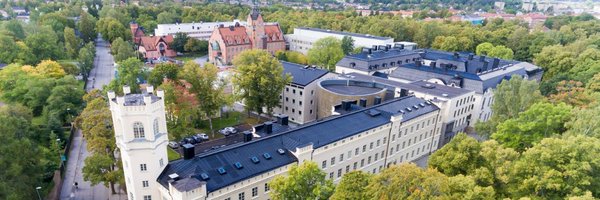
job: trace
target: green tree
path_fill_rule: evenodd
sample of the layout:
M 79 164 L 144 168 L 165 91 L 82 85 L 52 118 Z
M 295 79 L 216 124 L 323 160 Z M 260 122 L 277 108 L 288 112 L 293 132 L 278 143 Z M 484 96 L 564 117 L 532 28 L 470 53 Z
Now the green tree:
M 318 168 L 317 164 L 313 162 L 305 162 L 299 166 L 295 165 L 291 166 L 287 176 L 276 176 L 272 181 L 268 183 L 271 190 L 270 197 L 275 200 L 298 199 L 316 199 L 323 200 L 327 199 L 332 195 L 334 188 L 332 181 L 325 178 L 326 174 Z
M 3 144 L 0 147 L 0 167 L 4 170 L 0 170 L 0 179 L 4 180 L 0 182 L 0 199 L 33 199 L 37 198 L 33 186 L 38 185 L 41 181 L 42 167 L 40 164 L 41 157 L 40 156 L 41 152 L 40 147 L 35 141 L 31 139 L 36 132 L 30 122 L 32 117 L 31 112 L 26 107 L 15 104 L 11 104 L 0 107 L 0 136 L 4 138 Z
M 391 166 L 373 177 L 366 189 L 371 198 L 369 199 L 406 199 L 410 200 L 415 199 L 434 199 L 446 197 L 449 191 L 448 182 L 448 178 L 443 174 L 433 169 L 422 169 L 412 163 L 408 164 L 403 164 Z
M 449 183 L 449 191 L 448 193 L 449 199 L 477 200 L 490 199 L 496 199 L 496 193 L 493 187 L 491 186 L 484 187 L 477 185 L 475 180 L 471 177 L 466 176 L 462 175 L 456 175 L 458 176 L 449 177 L 448 181 Z
M 57 60 L 62 57 L 62 53 L 61 46 L 58 45 L 58 39 L 55 33 L 35 33 L 30 35 L 25 39 L 25 43 L 30 50 L 35 59 L 35 63 L 39 62 L 39 61 L 48 59 L 53 60 Z M 29 64 L 34 64 L 33 62 Z
M 150 73 L 148 79 L 148 83 L 155 86 L 160 86 L 165 78 L 172 80 L 178 80 L 179 67 L 177 64 L 171 63 L 160 63 L 162 64 L 157 64 L 154 68 Z
M 344 52 L 342 48 L 340 40 L 333 37 L 327 37 L 318 40 L 314 43 L 312 48 L 308 52 L 308 60 L 310 64 L 314 64 L 331 71 L 335 71 L 335 64 L 344 57 Z
M 481 151 L 481 147 L 477 140 L 463 133 L 459 133 L 447 144 L 430 156 L 428 163 L 430 166 L 449 176 L 454 176 L 460 174 L 466 175 L 472 172 L 483 164 L 483 158 L 479 155 Z
M 330 199 L 333 200 L 349 200 L 368 199 L 368 195 L 366 189 L 370 181 L 371 175 L 365 172 L 361 171 L 352 171 L 352 172 L 345 174 L 342 178 L 340 182 L 336 187 L 335 191 Z
M 66 76 L 56 81 L 56 86 L 52 88 L 51 93 L 46 102 L 46 106 L 44 106 L 44 112 L 46 116 L 54 116 L 60 120 L 61 125 L 66 122 L 69 122 L 72 117 L 81 111 L 81 109 L 83 102 L 82 98 L 84 94 L 84 92 L 78 81 L 72 76 Z
M 115 39 L 121 37 L 119 38 L 129 39 L 131 38 L 131 34 L 128 28 L 127 28 L 120 22 L 117 19 L 110 17 L 106 18 L 100 18 L 100 20 L 98 20 L 96 24 L 96 28 L 97 32 L 101 34 L 104 40 L 106 40 L 112 43 Z
M 79 50 L 79 46 L 81 42 L 79 38 L 77 38 L 75 34 L 74 29 L 67 27 L 65 27 L 64 31 L 65 49 L 68 56 L 68 58 L 76 58 Z
M 516 118 L 520 112 L 522 112 L 529 108 L 531 105 L 544 99 L 538 89 L 539 87 L 536 81 L 530 80 L 524 80 L 521 76 L 513 75 L 510 80 L 504 80 L 499 84 L 494 92 L 494 100 L 492 104 L 492 111 L 493 111 L 491 119 L 486 122 L 478 122 L 475 126 L 476 130 L 479 134 L 488 136 L 495 132 L 498 124 L 508 119 Z
M 597 106 L 591 108 L 578 110 L 574 113 L 572 118 L 565 125 L 568 129 L 565 135 L 584 135 L 590 137 L 594 137 L 600 139 L 600 118 L 599 120 L 600 112 L 600 106 L 596 105 Z
M 95 55 L 95 48 L 93 43 L 89 41 L 84 47 L 79 50 L 78 57 L 79 72 L 83 77 L 84 80 L 88 80 L 89 74 L 93 68 L 93 66 Z
M 93 42 L 97 36 L 96 27 L 96 23 L 97 21 L 95 17 L 85 12 L 81 12 L 80 18 L 77 27 L 80 33 L 81 33 L 81 37 L 85 43 Z
M 259 114 L 263 113 L 263 108 L 266 108 L 268 114 L 271 114 L 275 106 L 279 105 L 279 96 L 286 84 L 291 81 L 291 77 L 288 75 L 283 75 L 283 68 L 281 64 L 266 51 L 258 50 L 249 50 L 241 52 L 234 60 L 233 63 L 237 67 L 238 75 L 233 78 L 233 82 L 236 94 L 238 95 L 238 99 L 243 99 L 248 111 L 254 111 Z
M 174 23 L 178 20 L 178 16 L 176 13 L 167 11 L 163 11 L 157 15 L 157 23 L 160 24 L 169 24 Z
M 126 60 L 126 59 L 136 57 L 136 51 L 135 51 L 130 43 L 126 41 L 125 42 L 121 37 L 115 39 L 112 43 L 111 47 L 111 51 L 114 56 L 114 58 L 116 62 L 120 62 Z
M 507 46 L 497 45 L 499 46 L 496 46 L 489 51 L 487 55 L 503 59 L 512 60 L 514 56 L 514 55 L 513 51 L 509 48 L 505 47 Z
M 25 32 L 21 23 L 19 20 L 13 19 L 14 20 L 10 20 L 5 23 L 4 24 L 4 29 L 6 34 L 15 38 L 16 39 L 21 40 L 25 39 Z
M 348 36 L 344 36 L 342 39 L 341 43 L 341 47 L 344 54 L 345 55 L 351 54 L 354 49 L 354 42 L 353 38 Z
M 221 107 L 225 104 L 224 89 L 226 83 L 221 79 L 218 76 L 219 69 L 215 66 L 211 64 L 205 64 L 202 68 L 194 62 L 187 62 L 182 69 L 180 76 L 181 77 L 191 84 L 190 91 L 195 94 L 196 98 L 199 103 L 199 110 L 202 114 L 201 117 L 208 118 L 211 132 L 213 132 L 212 118 L 220 111 Z
M 198 102 L 195 96 L 189 92 L 185 85 L 181 84 L 181 81 L 174 80 L 170 80 L 159 86 L 165 93 L 165 105 L 167 114 L 166 117 L 167 125 L 169 132 L 169 139 L 174 140 L 179 140 L 187 136 L 195 131 L 193 123 L 199 113 L 198 108 Z
M 3 63 L 12 63 L 16 61 L 18 61 L 20 48 L 17 44 L 11 37 L 0 34 L 0 46 L 4 47 L 0 49 L 0 62 Z
M 198 40 L 193 38 L 189 38 L 185 44 L 184 46 L 184 50 L 187 52 L 191 52 L 205 54 L 208 52 L 208 41 L 202 40 Z
M 487 55 L 491 52 L 494 47 L 494 45 L 490 43 L 486 42 L 484 43 L 480 43 L 482 44 L 477 45 L 476 50 L 476 54 L 479 55 Z
M 188 41 L 188 37 L 187 34 L 179 32 L 174 36 L 173 41 L 170 45 L 171 45 L 171 48 L 178 52 L 182 52 L 185 50 L 185 46 Z
M 139 88 L 138 84 L 140 78 L 144 78 L 143 63 L 139 59 L 135 58 L 129 58 L 125 60 L 118 63 L 117 72 L 117 78 L 112 81 L 116 81 L 116 85 L 111 88 L 116 91 L 119 91 L 118 88 L 122 88 L 122 86 L 126 85 L 130 86 L 132 93 L 138 92 Z
M 564 103 L 554 104 L 541 102 L 533 105 L 530 108 L 523 112 L 516 118 L 509 119 L 499 124 L 496 132 L 491 135 L 491 137 L 507 147 L 513 148 L 521 152 L 530 147 L 544 138 L 556 135 L 561 134 L 566 130 L 564 124 L 571 119 L 572 112 L 572 108 Z
M 529 197 L 539 199 L 563 199 L 569 196 L 583 195 L 588 191 L 594 194 L 600 194 L 600 176 L 597 175 L 600 168 L 600 149 L 600 141 L 596 138 L 588 137 L 580 135 L 562 138 L 546 138 L 523 153 L 522 157 L 516 162 L 509 178 L 510 193 L 513 199 L 517 199 L 521 197 Z
M 80 128 L 88 143 L 87 148 L 91 155 L 84 160 L 85 165 L 82 169 L 84 180 L 89 181 L 94 185 L 102 183 L 106 186 L 110 186 L 113 194 L 116 193 L 114 186 L 115 183 L 122 182 L 123 176 L 122 166 L 120 166 L 120 161 L 114 157 L 114 152 L 116 148 L 116 143 L 115 143 L 111 113 L 106 103 L 107 100 L 101 95 L 99 90 L 94 90 L 87 94 L 84 98 L 87 104 L 86 107 L 77 119 L 77 127 Z

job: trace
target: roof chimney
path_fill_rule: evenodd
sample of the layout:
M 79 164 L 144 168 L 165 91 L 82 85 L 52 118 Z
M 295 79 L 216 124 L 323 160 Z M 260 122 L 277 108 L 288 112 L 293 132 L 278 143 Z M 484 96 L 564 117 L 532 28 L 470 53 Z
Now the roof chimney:
M 436 68 L 436 63 L 437 62 L 433 61 L 431 63 L 430 61 L 430 65 L 432 68 Z
M 474 54 L 472 53 L 470 53 L 468 57 L 468 60 L 473 60 Z
M 181 147 L 183 147 L 183 158 L 186 160 L 192 159 L 194 157 L 195 153 L 195 146 L 191 144 L 185 144 Z
M 494 69 L 498 67 L 500 59 L 498 58 L 494 58 L 493 61 L 492 69 Z
M 364 98 L 360 98 L 359 103 L 360 106 L 362 107 L 366 107 L 367 101 L 368 100 Z
M 373 49 L 369 48 L 368 51 L 369 56 L 371 54 L 372 54 Z
M 343 100 L 341 106 L 342 104 L 342 109 L 347 111 L 350 110 L 351 106 L 351 101 L 349 100 Z
M 126 95 L 131 93 L 131 89 L 130 86 L 126 85 L 124 85 L 123 88 L 123 93 Z
M 485 55 L 480 55 L 479 60 L 481 62 L 483 62 L 485 59 Z
M 244 142 L 250 142 L 252 140 L 253 136 L 252 132 L 248 131 L 246 131 L 243 133 L 244 137 Z
M 458 52 L 454 52 L 453 56 L 454 56 L 455 59 L 458 59 L 459 57 L 459 53 Z
M 268 121 L 269 122 L 265 122 L 263 125 L 263 127 L 266 133 L 268 134 L 272 133 L 273 129 L 272 131 L 272 122 Z
M 288 116 L 283 114 L 279 114 L 281 115 L 277 116 L 277 121 L 280 125 L 285 126 L 289 125 L 288 124 Z

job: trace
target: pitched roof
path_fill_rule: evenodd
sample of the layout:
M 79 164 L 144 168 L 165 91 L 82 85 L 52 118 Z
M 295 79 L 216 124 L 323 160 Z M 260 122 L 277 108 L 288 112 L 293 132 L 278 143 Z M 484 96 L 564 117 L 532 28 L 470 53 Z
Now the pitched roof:
M 296 148 L 312 144 L 315 149 L 380 126 L 389 123 L 392 115 L 402 115 L 402 122 L 407 121 L 425 114 L 437 111 L 438 107 L 414 96 L 409 96 L 388 101 L 379 105 L 335 117 L 319 122 L 269 136 L 265 138 L 223 148 L 221 150 L 198 155 L 188 160 L 181 159 L 170 162 L 160 175 L 157 180 L 162 186 L 168 188 L 169 175 L 175 173 L 184 178 L 191 177 L 200 178 L 199 174 L 205 173 L 209 178 L 205 180 L 207 191 L 211 192 L 280 167 L 297 162 L 296 158 L 287 150 L 296 150 Z M 410 112 L 400 113 L 399 110 L 420 104 L 424 106 Z M 252 156 L 258 158 L 259 162 L 255 163 L 251 160 Z M 238 162 L 243 166 L 240 170 L 234 166 Z M 264 153 L 270 154 L 270 159 L 263 157 Z M 219 173 L 218 168 L 223 168 L 226 173 Z M 284 154 L 279 154 L 278 149 L 285 150 Z M 373 115 L 374 111 L 381 114 Z
M 283 73 L 288 74 L 292 76 L 292 83 L 295 84 L 305 86 L 318 79 L 328 73 L 328 71 L 323 69 L 319 69 L 312 67 L 306 67 L 306 66 L 294 63 L 282 61 L 280 61 L 282 64 L 284 69 Z
M 153 51 L 157 50 L 156 47 L 157 46 L 159 42 L 164 42 L 167 44 L 167 48 L 169 48 L 169 44 L 173 42 L 173 37 L 172 35 L 168 35 L 166 36 L 147 36 L 141 37 L 141 44 L 146 50 L 147 51 Z
M 265 25 L 264 28 L 264 32 L 267 37 L 267 41 L 269 42 L 284 41 L 284 38 L 281 30 L 278 24 L 271 24 L 269 25 Z
M 248 36 L 246 31 L 246 27 L 242 26 L 231 26 L 227 27 L 219 27 L 218 30 L 221 37 L 223 41 L 226 46 L 242 45 L 246 45 L 251 44 L 251 42 L 249 36 Z

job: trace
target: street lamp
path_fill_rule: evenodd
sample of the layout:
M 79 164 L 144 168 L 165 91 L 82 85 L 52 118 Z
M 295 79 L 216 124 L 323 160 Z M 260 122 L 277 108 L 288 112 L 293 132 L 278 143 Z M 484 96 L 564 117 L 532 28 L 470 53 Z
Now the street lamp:
M 43 199 L 41 197 L 39 191 L 42 187 L 38 186 L 37 188 L 36 186 L 36 192 L 38 196 L 38 199 L 41 200 Z

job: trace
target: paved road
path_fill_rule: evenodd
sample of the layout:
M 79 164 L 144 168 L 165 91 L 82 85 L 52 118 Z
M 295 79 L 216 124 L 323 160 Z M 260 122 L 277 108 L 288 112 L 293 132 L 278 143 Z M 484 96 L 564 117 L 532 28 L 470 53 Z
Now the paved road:
M 118 199 L 126 199 L 126 195 L 111 195 L 110 189 L 101 184 L 91 186 L 90 182 L 83 181 L 82 170 L 85 158 L 89 155 L 89 153 L 86 148 L 86 142 L 82 135 L 81 131 L 78 131 L 74 137 L 72 143 L 71 152 L 69 152 L 69 158 L 60 198 L 63 199 L 91 199 L 95 200 Z M 92 69 L 86 90 L 88 91 L 97 88 L 101 88 L 112 80 L 114 76 L 113 56 L 109 52 L 108 42 L 101 39 L 96 39 L 96 57 L 94 63 L 94 68 Z M 78 189 L 74 189 L 73 185 L 74 181 L 78 183 Z
M 203 65 L 207 62 L 208 56 L 209 55 L 206 55 L 199 57 L 195 59 L 194 58 L 194 62 L 195 62 L 201 66 L 205 66 Z

